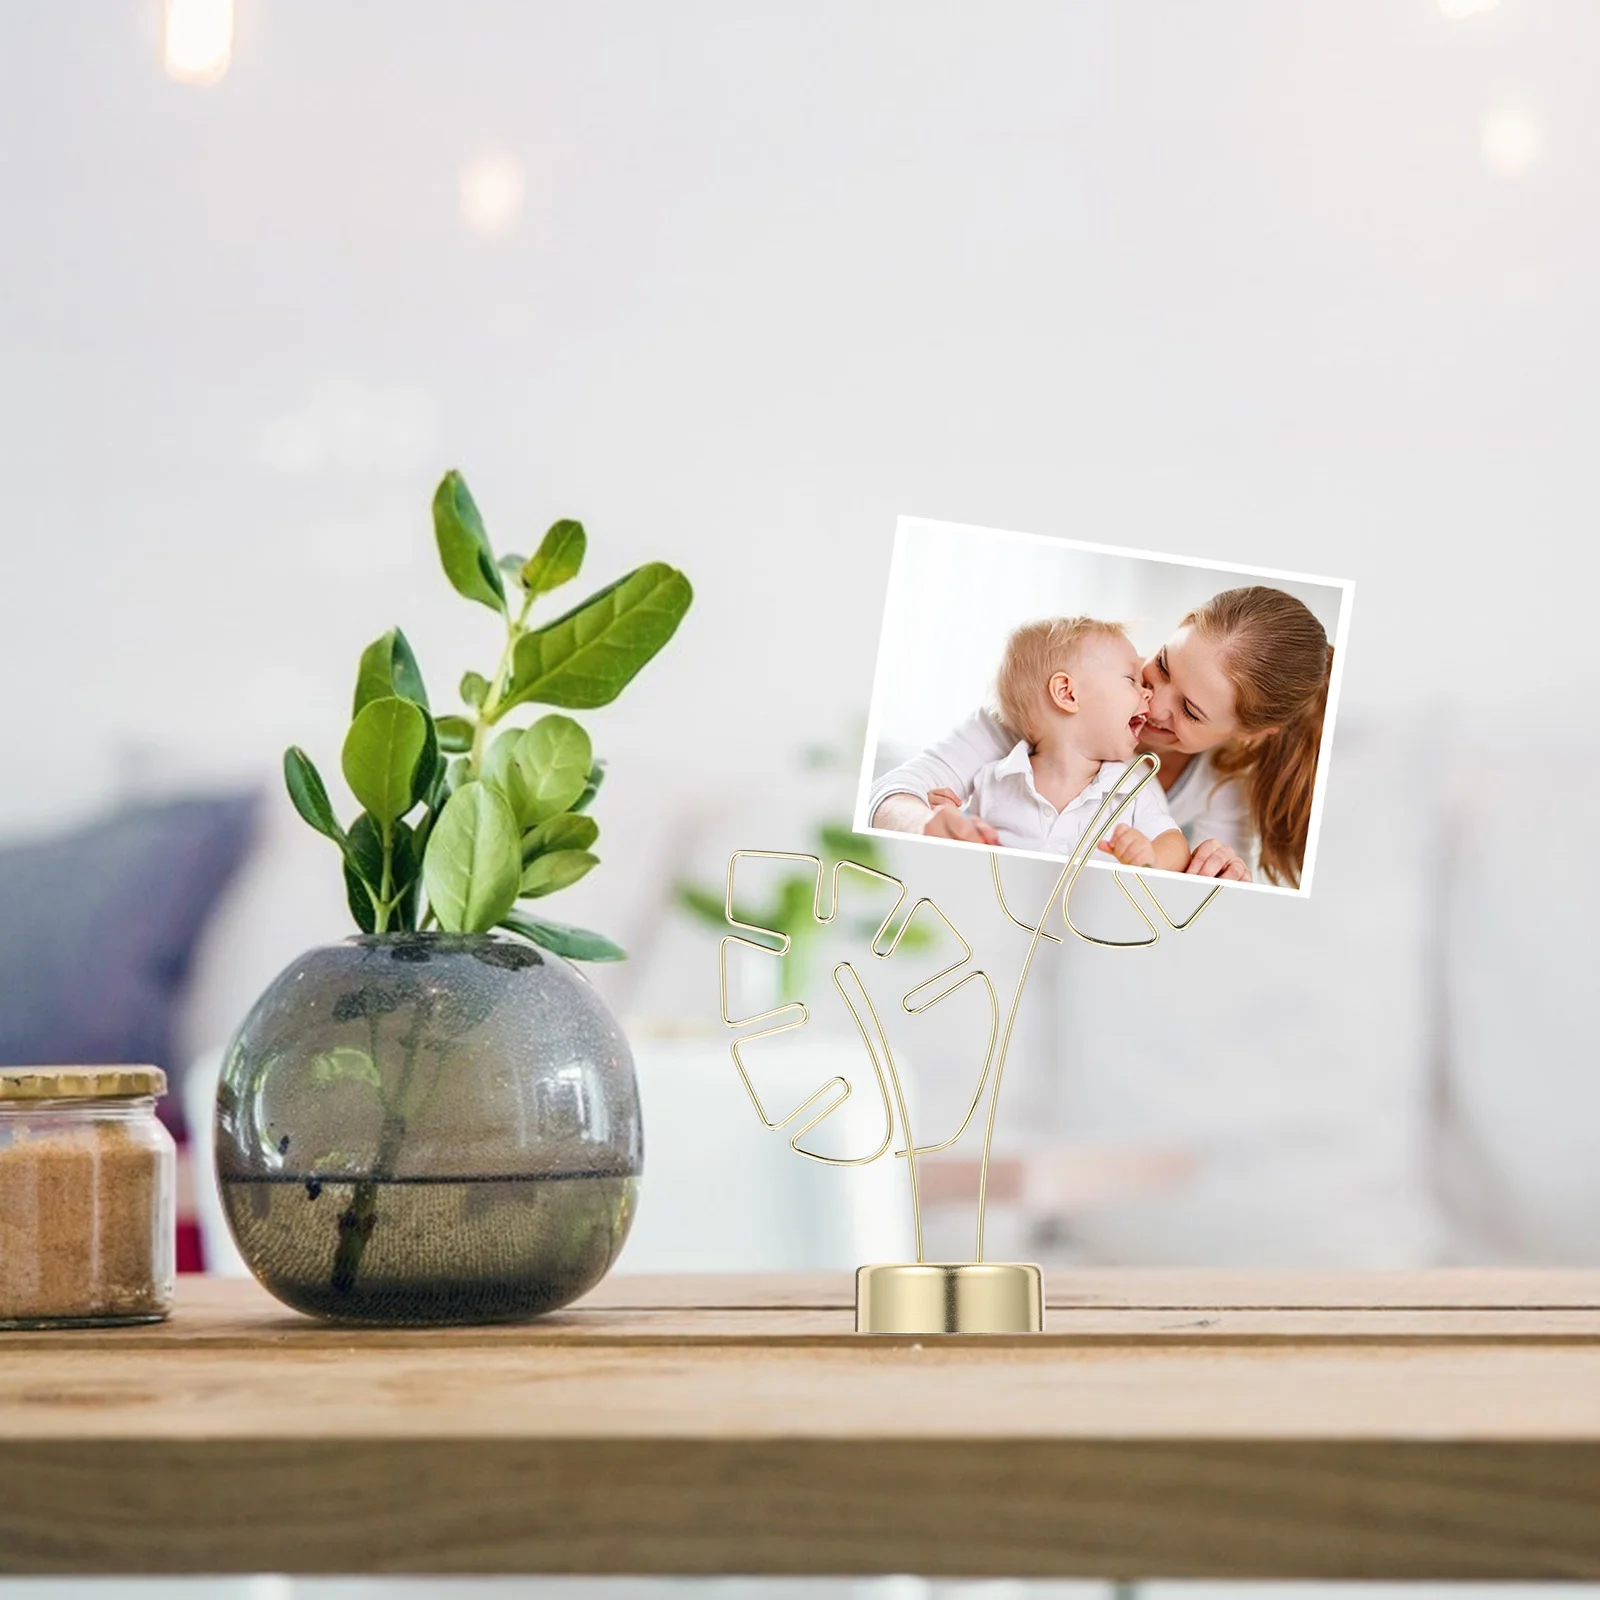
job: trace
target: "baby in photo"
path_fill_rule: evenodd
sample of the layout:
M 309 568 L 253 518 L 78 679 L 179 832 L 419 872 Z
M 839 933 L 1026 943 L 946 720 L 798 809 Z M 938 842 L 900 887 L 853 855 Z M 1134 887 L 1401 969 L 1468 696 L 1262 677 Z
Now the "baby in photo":
M 996 694 L 1001 722 L 1018 740 L 1008 754 L 977 769 L 965 809 L 994 828 L 999 844 L 1070 856 L 1106 796 L 1131 765 L 1152 695 L 1143 682 L 1141 661 L 1128 635 L 1118 625 L 1083 616 L 1028 623 L 1011 633 L 997 679 Z M 1169 812 L 1159 781 L 1147 781 L 1099 848 L 1125 865 L 1183 871 L 1189 859 L 1189 846 Z M 962 797 L 949 790 L 936 790 L 928 795 L 929 806 L 963 806 Z

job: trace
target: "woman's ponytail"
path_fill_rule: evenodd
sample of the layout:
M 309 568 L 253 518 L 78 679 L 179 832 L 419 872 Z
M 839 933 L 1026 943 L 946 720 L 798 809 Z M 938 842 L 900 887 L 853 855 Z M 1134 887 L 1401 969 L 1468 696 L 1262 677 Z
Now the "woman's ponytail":
M 1185 619 L 1199 634 L 1216 640 L 1236 694 L 1236 716 L 1247 737 L 1215 751 L 1212 766 L 1220 779 L 1238 781 L 1244 790 L 1257 840 L 1261 873 L 1270 882 L 1298 887 L 1308 839 L 1311 808 L 1334 655 L 1322 625 L 1300 601 L 1281 590 L 1255 586 L 1221 592 Z

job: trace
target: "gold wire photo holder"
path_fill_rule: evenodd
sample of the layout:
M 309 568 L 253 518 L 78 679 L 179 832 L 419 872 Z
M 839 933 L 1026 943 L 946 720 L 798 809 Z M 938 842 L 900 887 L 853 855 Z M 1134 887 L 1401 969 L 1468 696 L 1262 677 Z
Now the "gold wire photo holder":
M 1080 872 L 1159 767 L 1159 758 L 1145 753 L 1130 764 L 1106 796 L 1064 863 L 1037 917 L 1031 923 L 1014 913 L 1005 896 L 998 852 L 989 855 L 993 890 L 1003 915 L 1031 937 L 1002 1015 L 999 992 L 986 969 L 969 968 L 974 950 L 949 917 L 929 897 L 918 898 L 895 924 L 910 895 L 901 879 L 855 862 L 838 861 L 829 876 L 815 854 L 739 849 L 729 859 L 723 912 L 732 929 L 719 945 L 720 1015 L 728 1028 L 752 1028 L 730 1046 L 734 1066 L 765 1128 L 788 1133 L 790 1149 L 808 1159 L 834 1166 L 866 1166 L 893 1150 L 907 1164 L 916 1262 L 863 1265 L 856 1274 L 856 1331 L 910 1335 L 1041 1332 L 1045 1321 L 1042 1270 L 1034 1263 L 985 1261 L 984 1240 L 990 1163 L 1002 1078 L 1023 993 L 1041 943 L 1063 944 L 1067 935 L 1107 949 L 1152 948 L 1165 929 L 1181 933 L 1191 927 L 1221 889 L 1215 884 L 1188 916 L 1175 921 L 1141 873 L 1130 874 L 1160 921 L 1151 916 L 1119 870 L 1112 877 L 1146 928 L 1146 937 L 1122 940 L 1102 938 L 1075 924 L 1070 903 Z M 855 1087 L 843 1075 L 832 1076 L 785 1113 L 773 1114 L 756 1088 L 743 1053 L 749 1045 L 801 1028 L 810 1020 L 809 1007 L 797 1000 L 739 1018 L 730 1011 L 728 952 L 734 947 L 785 958 L 793 945 L 788 933 L 739 920 L 734 911 L 735 875 L 743 859 L 808 864 L 814 876 L 813 912 L 818 924 L 830 924 L 838 914 L 842 874 L 853 873 L 896 890 L 896 899 L 872 936 L 871 955 L 880 960 L 891 959 L 916 919 L 935 920 L 953 936 L 962 951 L 955 961 L 901 995 L 901 1010 L 917 1016 L 971 984 L 986 994 L 990 1026 L 974 1091 L 959 1126 L 948 1138 L 921 1146 L 915 1142 L 901 1076 L 880 1017 L 853 962 L 834 965 L 831 978 L 860 1035 L 884 1109 L 884 1132 L 874 1148 L 854 1156 L 828 1155 L 806 1144 L 808 1136 L 850 1099 Z M 976 1118 L 987 1089 L 987 1108 L 979 1176 L 974 1256 L 967 1262 L 926 1262 L 917 1160 L 955 1146 Z M 1046 929 L 1058 902 L 1065 934 Z

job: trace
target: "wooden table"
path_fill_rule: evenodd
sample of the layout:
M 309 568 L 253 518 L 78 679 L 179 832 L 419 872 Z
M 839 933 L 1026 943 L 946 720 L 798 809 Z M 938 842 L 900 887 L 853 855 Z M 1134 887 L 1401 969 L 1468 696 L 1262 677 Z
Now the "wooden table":
M 248 1282 L 184 1280 L 172 1322 L 146 1329 L 0 1335 L 0 1572 L 457 1572 L 1389 1577 L 1600 1578 L 1600 1273 L 1346 1275 L 1105 1272 L 1052 1274 L 1044 1337 L 929 1340 L 854 1337 L 847 1277 L 614 1279 L 579 1306 L 530 1326 L 426 1332 L 341 1330 L 288 1314 Z

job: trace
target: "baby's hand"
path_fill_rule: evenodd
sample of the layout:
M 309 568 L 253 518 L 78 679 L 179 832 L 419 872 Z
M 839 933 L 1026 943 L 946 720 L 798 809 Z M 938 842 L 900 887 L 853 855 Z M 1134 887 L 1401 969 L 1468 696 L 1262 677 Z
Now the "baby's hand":
M 1126 824 L 1119 824 L 1106 839 L 1100 841 L 1098 848 L 1116 857 L 1122 864 L 1133 867 L 1147 867 L 1155 865 L 1155 854 L 1152 842 L 1143 834 Z
M 964 802 L 961 796 L 948 788 L 938 788 L 928 793 L 927 802 L 933 813 L 922 828 L 925 835 L 985 844 L 992 846 L 999 845 L 999 836 L 995 829 L 978 817 L 968 817 L 963 810 Z

